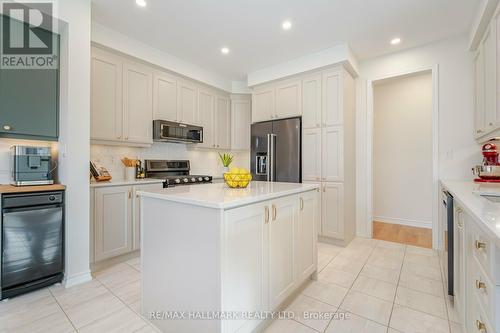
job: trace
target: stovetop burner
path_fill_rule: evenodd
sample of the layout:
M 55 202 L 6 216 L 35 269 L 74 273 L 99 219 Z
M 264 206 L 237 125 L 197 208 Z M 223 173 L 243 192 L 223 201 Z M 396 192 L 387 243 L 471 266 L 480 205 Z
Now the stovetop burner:
M 189 175 L 190 167 L 190 162 L 186 160 L 145 160 L 145 172 L 146 178 L 164 179 L 164 188 L 179 185 L 187 185 L 207 183 L 212 183 L 212 176 L 204 175 Z

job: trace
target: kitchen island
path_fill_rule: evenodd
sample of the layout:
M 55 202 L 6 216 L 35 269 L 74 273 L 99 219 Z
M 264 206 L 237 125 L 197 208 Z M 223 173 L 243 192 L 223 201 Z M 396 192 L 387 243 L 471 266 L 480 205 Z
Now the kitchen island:
M 318 186 L 311 184 L 253 182 L 245 189 L 230 189 L 223 183 L 183 186 L 165 189 L 139 192 L 141 203 L 141 217 L 142 311 L 162 332 L 250 332 L 265 325 L 271 317 L 273 311 L 280 309 L 307 280 L 315 276 L 317 265 Z

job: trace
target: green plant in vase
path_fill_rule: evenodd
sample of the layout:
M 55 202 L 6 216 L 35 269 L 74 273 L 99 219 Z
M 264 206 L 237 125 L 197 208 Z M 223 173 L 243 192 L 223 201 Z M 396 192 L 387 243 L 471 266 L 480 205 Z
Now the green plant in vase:
M 229 153 L 225 153 L 221 154 L 219 151 L 219 156 L 224 168 L 224 172 L 228 172 L 229 171 L 229 167 L 232 162 L 234 158 L 234 156 Z

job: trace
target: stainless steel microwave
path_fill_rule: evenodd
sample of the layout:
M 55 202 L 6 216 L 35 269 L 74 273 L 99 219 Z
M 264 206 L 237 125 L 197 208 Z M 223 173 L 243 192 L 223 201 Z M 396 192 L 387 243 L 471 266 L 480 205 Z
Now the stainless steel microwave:
M 159 142 L 176 142 L 199 143 L 203 143 L 203 127 L 174 122 L 161 120 L 153 120 L 153 140 Z

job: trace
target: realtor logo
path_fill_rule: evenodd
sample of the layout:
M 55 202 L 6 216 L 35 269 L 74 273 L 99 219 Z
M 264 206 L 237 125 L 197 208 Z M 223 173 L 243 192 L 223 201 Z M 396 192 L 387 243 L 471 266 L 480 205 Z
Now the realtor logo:
M 9 1 L 2 4 L 3 14 L 1 28 L 1 55 L 0 68 L 7 69 L 52 69 L 57 68 L 58 61 L 56 49 L 58 45 L 56 36 L 53 32 L 53 3 L 22 3 Z

